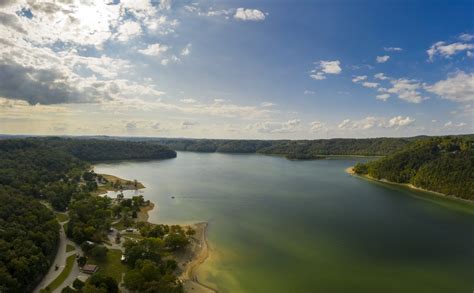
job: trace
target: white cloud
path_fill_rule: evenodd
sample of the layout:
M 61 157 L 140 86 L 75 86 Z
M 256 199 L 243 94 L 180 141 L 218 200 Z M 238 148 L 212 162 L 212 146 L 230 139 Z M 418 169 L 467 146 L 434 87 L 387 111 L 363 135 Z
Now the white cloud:
M 474 49 L 474 44 L 470 44 L 458 42 L 450 44 L 446 44 L 445 42 L 441 41 L 432 45 L 427 51 L 428 56 L 430 61 L 434 61 L 433 60 L 436 55 L 439 55 L 446 58 L 456 54 L 457 53 L 463 51 Z
M 390 58 L 390 56 L 386 55 L 382 56 L 377 56 L 376 59 L 377 63 L 383 63 L 387 62 Z
M 261 11 L 257 9 L 253 9 L 237 8 L 237 9 L 234 15 L 234 19 L 238 20 L 247 21 L 263 21 L 265 18 L 265 14 Z
M 310 123 L 310 131 L 313 132 L 317 132 L 327 130 L 326 125 L 327 124 L 319 121 L 314 121 Z
M 322 60 L 318 62 L 315 62 L 316 68 L 312 70 L 311 71 L 310 77 L 313 79 L 318 80 L 322 80 L 326 78 L 326 74 L 340 74 L 342 70 L 340 66 L 340 61 L 338 60 L 330 61 L 326 61 Z
M 147 46 L 149 47 L 137 51 L 140 52 L 140 53 L 151 56 L 159 56 L 163 53 L 167 51 L 169 49 L 168 46 L 160 44 L 161 43 L 157 43 L 153 44 Z
M 401 99 L 411 103 L 419 103 L 425 99 L 427 99 L 426 97 L 422 97 L 421 92 L 420 94 L 420 89 L 422 89 L 422 85 L 418 82 L 402 78 L 402 79 L 391 80 L 392 87 L 387 90 L 388 93 L 395 94 Z
M 159 7 L 160 9 L 165 10 L 170 10 L 171 8 L 171 2 L 173 1 L 169 0 L 160 0 Z
M 363 81 L 362 86 L 369 88 L 376 88 L 380 85 L 378 83 L 372 82 L 364 82 Z
M 262 102 L 261 105 L 261 107 L 271 107 L 276 106 L 276 104 L 271 102 Z
M 360 76 L 355 76 L 352 80 L 353 83 L 357 83 L 361 81 L 363 81 L 367 79 L 367 75 L 362 75 Z
M 187 98 L 185 99 L 181 99 L 180 102 L 187 104 L 193 104 L 197 102 L 195 99 L 191 98 Z
M 119 26 L 116 37 L 119 41 L 124 42 L 126 42 L 133 38 L 138 36 L 142 33 L 142 29 L 140 24 L 134 21 L 128 20 L 123 23 L 123 24 Z
M 415 121 L 416 120 L 409 117 L 407 117 L 397 116 L 390 119 L 387 125 L 387 127 L 391 128 L 394 127 L 396 128 L 403 127 L 413 124 Z
M 344 130 L 363 130 L 361 131 L 377 128 L 381 129 L 386 128 L 393 128 L 397 129 L 408 126 L 414 123 L 416 121 L 408 116 L 406 117 L 400 116 L 396 116 L 390 119 L 374 117 L 373 116 L 369 116 L 362 119 L 353 121 L 349 119 L 343 120 L 338 126 L 339 129 Z
M 380 94 L 376 96 L 376 99 L 379 100 L 384 101 L 384 102 L 388 100 L 390 98 L 390 94 Z
M 425 89 L 430 92 L 436 94 L 444 99 L 445 99 L 457 102 L 470 102 L 474 101 L 474 73 L 465 73 L 461 71 L 449 77 L 445 80 L 439 81 L 432 85 L 425 86 Z
M 384 50 L 390 52 L 396 52 L 403 51 L 403 49 L 399 47 L 384 47 Z
M 305 95 L 313 95 L 316 93 L 314 91 L 310 90 L 306 90 L 302 93 Z
M 180 55 L 182 56 L 186 56 L 190 54 L 191 51 L 190 50 L 192 45 L 191 44 L 187 44 L 181 51 Z
M 465 33 L 464 33 L 460 35 L 459 38 L 461 40 L 466 41 L 470 41 L 474 39 L 474 35 Z
M 389 78 L 383 74 L 385 73 L 378 73 L 374 75 L 375 78 L 381 80 L 386 80 Z

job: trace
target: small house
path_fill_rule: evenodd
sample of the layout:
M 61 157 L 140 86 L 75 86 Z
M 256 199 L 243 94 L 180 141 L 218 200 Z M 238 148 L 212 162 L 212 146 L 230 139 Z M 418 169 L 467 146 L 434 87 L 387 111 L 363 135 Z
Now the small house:
M 99 270 L 99 267 L 96 265 L 91 264 L 87 264 L 83 266 L 81 270 L 82 270 L 83 273 L 92 274 L 93 274 Z

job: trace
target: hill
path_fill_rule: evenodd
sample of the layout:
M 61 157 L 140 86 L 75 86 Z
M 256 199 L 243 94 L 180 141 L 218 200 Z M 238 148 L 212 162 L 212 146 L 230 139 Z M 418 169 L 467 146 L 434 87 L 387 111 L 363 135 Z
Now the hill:
M 469 137 L 444 137 L 419 140 L 414 142 L 403 149 L 393 154 L 375 161 L 364 164 L 357 164 L 354 168 L 355 173 L 362 175 L 366 175 L 379 180 L 387 180 L 393 182 L 411 184 L 416 187 L 445 194 L 451 196 L 468 200 L 474 200 L 474 140 Z

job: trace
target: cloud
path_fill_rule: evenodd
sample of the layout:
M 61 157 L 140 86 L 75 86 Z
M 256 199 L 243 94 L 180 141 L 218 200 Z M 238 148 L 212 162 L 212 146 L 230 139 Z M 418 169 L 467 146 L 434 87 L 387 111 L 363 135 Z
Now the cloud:
M 198 124 L 197 122 L 187 121 L 183 121 L 181 124 L 181 129 L 188 129 L 192 127 L 197 125 Z
M 384 101 L 384 102 L 388 100 L 390 98 L 390 94 L 380 94 L 376 96 L 376 99 L 379 100 Z
M 142 33 L 142 29 L 140 24 L 134 21 L 130 20 L 126 21 L 118 28 L 116 36 L 117 40 L 121 41 L 122 42 L 126 42 L 133 38 L 138 36 Z
M 303 94 L 306 95 L 313 95 L 316 93 L 314 91 L 310 90 L 304 90 Z
M 378 83 L 372 82 L 364 82 L 363 81 L 362 86 L 369 88 L 376 88 L 380 85 Z
M 375 78 L 381 80 L 385 80 L 389 79 L 388 77 L 383 74 L 385 73 L 378 73 L 374 75 Z
M 191 50 L 191 46 L 193 45 L 189 44 L 188 44 L 181 50 L 180 55 L 182 56 L 186 56 L 190 54 Z
M 390 58 L 390 56 L 386 55 L 382 56 L 377 56 L 376 59 L 377 63 L 383 63 L 387 62 Z
M 181 99 L 180 102 L 187 104 L 193 104 L 197 102 L 196 100 L 191 98 L 186 98 L 188 99 Z
M 433 61 L 434 57 L 437 55 L 447 58 L 452 56 L 459 52 L 474 49 L 474 44 L 470 44 L 458 42 L 450 44 L 446 44 L 445 42 L 441 41 L 432 45 L 427 51 L 428 56 L 430 61 Z
M 432 85 L 425 86 L 426 90 L 439 96 L 444 99 L 450 100 L 456 102 L 462 102 L 462 103 L 474 101 L 474 73 L 465 73 L 461 71 L 451 76 L 444 80 L 439 81 Z
M 312 70 L 311 71 L 310 77 L 315 80 L 322 80 L 326 78 L 326 74 L 336 74 L 334 75 L 340 74 L 342 70 L 340 66 L 340 61 L 338 60 L 330 61 L 326 61 L 322 60 L 318 62 L 315 62 L 316 68 Z
M 403 51 L 403 49 L 399 47 L 384 47 L 384 50 L 390 52 L 398 52 Z
M 270 121 L 263 122 L 259 122 L 255 124 L 247 126 L 247 129 L 251 130 L 253 129 L 261 133 L 290 133 L 295 132 L 299 130 L 299 126 L 302 122 L 298 119 L 293 119 L 285 122 L 268 122 Z
M 465 41 L 470 41 L 474 39 L 474 35 L 465 33 L 464 33 L 460 35 L 459 38 L 460 40 Z
M 169 48 L 166 46 L 159 43 L 155 43 L 155 44 L 148 45 L 148 47 L 144 49 L 139 50 L 137 51 L 145 55 L 152 56 L 158 56 L 162 55 L 162 53 L 166 52 Z
M 420 94 L 420 89 L 422 89 L 422 85 L 418 82 L 402 78 L 402 79 L 391 80 L 392 87 L 386 90 L 387 93 L 395 94 L 401 99 L 411 103 L 419 103 L 428 97 L 422 97 L 421 92 Z
M 160 0 L 159 7 L 160 9 L 165 10 L 169 10 L 171 9 L 171 5 L 172 1 L 170 0 Z
M 407 126 L 413 124 L 415 121 L 416 120 L 409 117 L 407 117 L 397 116 L 390 119 L 387 125 L 387 127 L 392 128 L 398 128 Z
M 353 83 L 359 83 L 357 82 L 363 81 L 367 79 L 367 75 L 363 75 L 361 76 L 355 76 L 352 80 Z
M 260 106 L 263 107 L 271 107 L 276 106 L 276 104 L 271 102 L 262 102 Z
M 409 117 L 397 116 L 389 119 L 385 118 L 381 118 L 369 116 L 362 119 L 353 121 L 349 119 L 343 120 L 338 126 L 339 129 L 344 130 L 368 130 L 374 128 L 393 128 L 397 129 L 408 126 L 414 123 L 416 120 Z
M 237 8 L 237 9 L 233 17 L 237 20 L 246 21 L 263 21 L 265 18 L 265 14 L 261 11 L 257 9 L 253 9 Z
M 319 121 L 314 121 L 310 123 L 310 131 L 313 132 L 318 132 L 322 131 L 327 130 L 326 125 L 327 124 Z

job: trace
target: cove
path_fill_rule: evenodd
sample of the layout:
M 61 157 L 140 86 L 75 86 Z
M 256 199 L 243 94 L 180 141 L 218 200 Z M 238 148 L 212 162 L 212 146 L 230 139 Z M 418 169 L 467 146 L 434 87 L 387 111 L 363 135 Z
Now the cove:
M 291 161 L 278 157 L 255 155 L 179 152 L 176 159 L 157 161 L 123 162 L 95 165 L 95 171 L 130 179 L 137 179 L 147 187 L 142 194 L 156 204 L 150 215 L 150 221 L 156 223 L 185 223 L 205 221 L 209 223 L 208 240 L 211 250 L 210 258 L 199 268 L 199 280 L 223 292 L 469 292 L 473 289 L 472 273 L 474 269 L 474 216 L 420 198 L 414 191 L 369 182 L 346 174 L 345 169 L 367 158 L 344 158 L 310 161 Z

